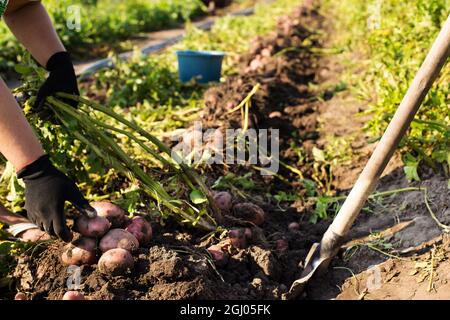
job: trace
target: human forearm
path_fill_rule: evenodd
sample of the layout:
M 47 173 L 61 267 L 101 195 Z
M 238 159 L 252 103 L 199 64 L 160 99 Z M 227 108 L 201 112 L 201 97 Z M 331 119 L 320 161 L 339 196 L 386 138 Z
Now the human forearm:
M 11 11 L 7 11 L 4 17 L 4 19 L 10 29 L 16 37 L 27 49 L 32 55 L 42 66 L 46 66 L 48 59 L 55 53 L 65 51 L 65 49 L 59 38 L 43 5 L 38 1 L 21 1 L 22 5 L 18 7 L 14 7 Z
M 0 151 L 14 166 L 17 171 L 18 171 L 34 161 L 44 154 L 44 151 L 40 143 L 31 127 L 28 123 L 18 104 L 1 78 L 0 81 Z

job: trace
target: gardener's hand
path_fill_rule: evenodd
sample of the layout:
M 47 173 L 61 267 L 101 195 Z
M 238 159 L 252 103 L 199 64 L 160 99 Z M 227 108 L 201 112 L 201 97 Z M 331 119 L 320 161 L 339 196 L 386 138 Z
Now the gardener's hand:
M 68 52 L 59 52 L 51 56 L 47 63 L 46 68 L 49 72 L 49 76 L 48 77 L 39 90 L 36 99 L 34 106 L 34 110 L 38 112 L 43 110 L 44 103 L 46 98 L 58 92 L 62 92 L 78 96 L 79 92 L 74 68 Z M 77 102 L 66 98 L 66 102 L 74 107 L 77 107 Z
M 64 205 L 65 201 L 69 201 L 83 214 L 89 217 L 95 217 L 97 214 L 94 208 L 91 207 L 86 199 L 82 196 L 75 183 L 65 175 L 54 167 L 50 161 L 48 155 L 44 155 L 18 172 L 17 177 L 23 179 L 25 186 L 25 207 L 29 219 L 41 229 L 52 235 L 54 235 L 67 242 L 71 240 L 72 235 L 67 226 L 64 211 Z

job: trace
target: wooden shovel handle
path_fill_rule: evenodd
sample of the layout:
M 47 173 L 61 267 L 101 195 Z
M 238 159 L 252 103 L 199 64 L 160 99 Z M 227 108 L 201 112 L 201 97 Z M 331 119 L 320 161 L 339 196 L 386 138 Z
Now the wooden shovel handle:
M 414 117 L 430 88 L 443 66 L 450 52 L 450 14 L 412 82 L 407 92 L 365 167 L 337 215 L 327 231 L 340 236 L 345 236 L 355 220 L 368 197 L 376 187 L 377 182 Z

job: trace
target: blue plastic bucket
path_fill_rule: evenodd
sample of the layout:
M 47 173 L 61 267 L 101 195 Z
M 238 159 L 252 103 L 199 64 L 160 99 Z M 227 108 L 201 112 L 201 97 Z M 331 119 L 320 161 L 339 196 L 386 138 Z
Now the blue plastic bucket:
M 220 81 L 222 64 L 223 59 L 225 55 L 223 52 L 217 51 L 194 51 L 188 50 L 186 51 L 177 51 L 179 77 L 182 82 L 190 81 L 192 78 L 196 78 L 197 82 L 201 83 L 216 82 Z

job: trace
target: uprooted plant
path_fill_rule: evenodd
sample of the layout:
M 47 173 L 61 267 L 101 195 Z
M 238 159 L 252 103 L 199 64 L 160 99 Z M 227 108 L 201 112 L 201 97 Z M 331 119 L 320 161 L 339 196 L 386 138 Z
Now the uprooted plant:
M 45 72 L 28 59 L 27 63 L 16 68 L 25 79 L 24 85 L 15 91 L 24 97 L 25 114 L 40 136 L 46 150 L 50 152 L 56 148 L 58 154 L 53 158 L 56 165 L 77 171 L 86 173 L 86 166 L 91 169 L 105 166 L 112 169 L 131 184 L 138 184 L 142 191 L 153 199 L 162 218 L 173 217 L 178 222 L 195 226 L 208 231 L 216 230 L 220 215 L 214 205 L 210 191 L 195 171 L 186 165 L 179 159 L 173 158 L 170 149 L 154 136 L 114 110 L 84 98 L 62 93 L 47 98 L 43 112 L 35 113 L 31 106 L 40 84 L 44 80 Z M 78 101 L 78 107 L 74 108 L 66 103 L 71 100 Z M 172 189 L 170 193 L 164 183 L 179 186 Z M 65 153 L 67 148 L 71 154 L 70 158 Z M 189 198 L 188 192 L 192 201 L 184 200 Z

